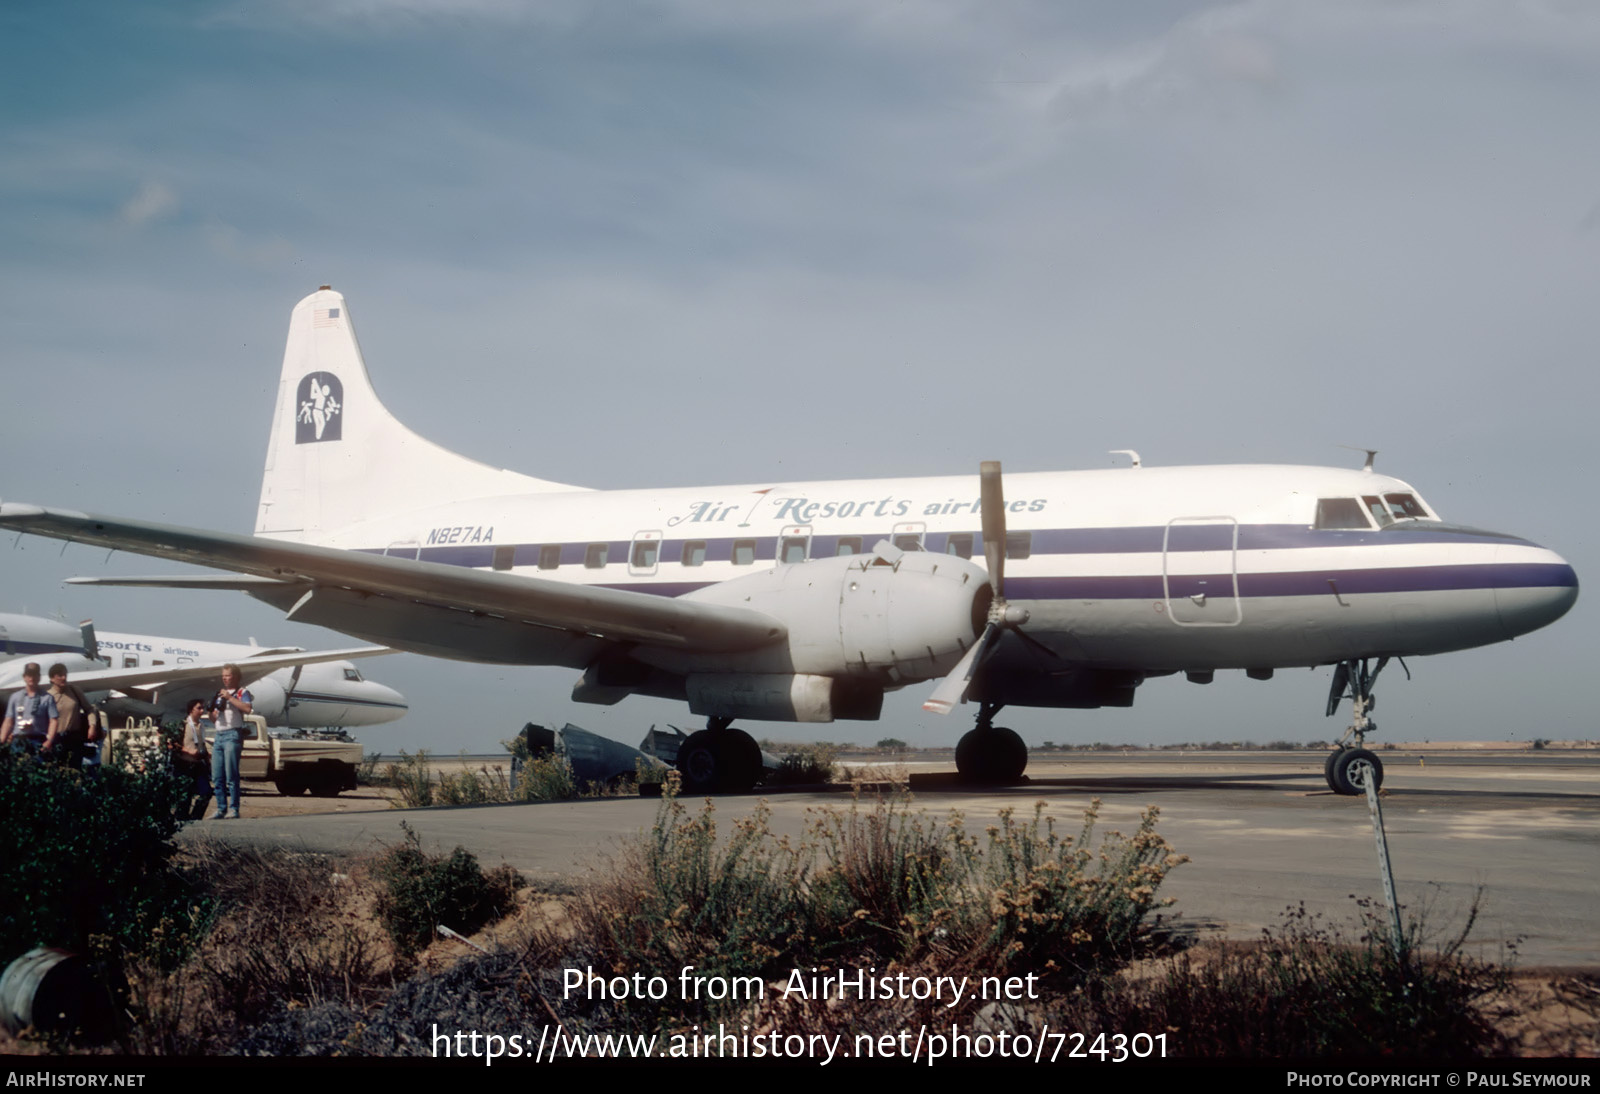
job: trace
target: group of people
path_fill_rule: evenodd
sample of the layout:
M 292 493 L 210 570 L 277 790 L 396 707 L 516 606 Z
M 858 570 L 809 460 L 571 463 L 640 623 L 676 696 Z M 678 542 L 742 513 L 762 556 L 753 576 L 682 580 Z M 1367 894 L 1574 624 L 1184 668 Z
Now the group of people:
M 97 713 L 78 689 L 67 682 L 67 667 L 58 662 L 49 669 L 50 687 L 42 688 L 40 664 L 31 662 L 24 666 L 23 687 L 7 700 L 4 719 L 0 724 L 0 746 L 7 746 L 73 766 L 82 764 L 89 743 L 100 740 L 101 732 Z
M 31 662 L 24 666 L 23 687 L 9 696 L 0 728 L 0 745 L 76 768 L 83 764 L 92 744 L 97 746 L 104 734 L 99 715 L 77 687 L 68 683 L 66 665 L 57 662 L 49 668 L 50 687 L 42 688 L 40 666 Z M 240 763 L 242 755 L 244 716 L 252 712 L 253 696 L 241 686 L 242 673 L 236 664 L 223 666 L 223 686 L 210 700 L 194 699 L 188 704 L 176 761 L 180 773 L 192 776 L 202 801 L 215 795 L 216 807 L 213 819 L 240 817 Z M 210 716 L 216 731 L 213 746 L 208 750 L 202 719 Z

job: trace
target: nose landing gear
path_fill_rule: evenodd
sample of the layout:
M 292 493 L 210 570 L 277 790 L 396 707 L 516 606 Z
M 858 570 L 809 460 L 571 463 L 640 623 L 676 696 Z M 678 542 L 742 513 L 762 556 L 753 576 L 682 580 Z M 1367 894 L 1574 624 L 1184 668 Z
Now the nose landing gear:
M 1364 747 L 1365 736 L 1378 728 L 1367 714 L 1376 705 L 1372 690 L 1378 675 L 1392 658 L 1383 655 L 1370 670 L 1367 658 L 1339 661 L 1333 676 L 1326 711 L 1329 716 L 1335 713 L 1341 700 L 1347 697 L 1352 701 L 1353 719 L 1325 763 L 1325 778 L 1331 790 L 1338 794 L 1350 796 L 1364 795 L 1369 779 L 1381 790 L 1383 775 L 1382 763 L 1374 752 Z

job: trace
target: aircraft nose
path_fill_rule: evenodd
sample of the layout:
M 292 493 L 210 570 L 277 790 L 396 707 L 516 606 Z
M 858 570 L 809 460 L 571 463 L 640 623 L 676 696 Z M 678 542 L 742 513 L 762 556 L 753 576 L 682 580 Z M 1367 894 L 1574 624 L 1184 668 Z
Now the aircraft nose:
M 1564 558 L 1546 548 L 1528 546 L 1501 546 L 1497 561 L 1509 579 L 1495 589 L 1496 608 L 1509 638 L 1525 634 L 1550 624 L 1568 612 L 1577 600 L 1579 585 L 1575 571 Z
M 404 716 L 409 708 L 409 704 L 402 694 L 393 688 L 371 681 L 365 681 L 367 693 L 362 697 L 375 704 L 380 704 L 377 709 L 381 710 L 382 714 L 374 724 L 396 720 Z

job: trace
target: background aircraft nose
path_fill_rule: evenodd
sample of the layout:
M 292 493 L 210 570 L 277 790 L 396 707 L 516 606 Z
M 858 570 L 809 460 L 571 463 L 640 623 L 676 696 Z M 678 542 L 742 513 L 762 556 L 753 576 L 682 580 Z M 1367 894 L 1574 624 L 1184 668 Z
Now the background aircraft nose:
M 366 724 L 380 724 L 397 720 L 408 712 L 409 706 L 403 695 L 393 688 L 369 680 L 365 682 L 361 698 L 373 705 L 369 708 L 371 712 Z
M 1497 564 L 1516 582 L 1495 588 L 1496 607 L 1508 638 L 1528 633 L 1554 622 L 1569 611 L 1577 600 L 1579 584 L 1575 571 L 1562 557 L 1547 549 L 1505 546 L 1498 549 Z

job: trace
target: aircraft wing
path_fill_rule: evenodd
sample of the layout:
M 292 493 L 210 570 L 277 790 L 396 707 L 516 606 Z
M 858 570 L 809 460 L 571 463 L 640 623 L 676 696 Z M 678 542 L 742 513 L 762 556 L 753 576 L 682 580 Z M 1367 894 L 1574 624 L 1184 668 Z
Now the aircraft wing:
M 281 668 L 307 664 L 371 657 L 397 652 L 386 647 L 368 647 L 297 653 L 239 659 L 232 662 L 219 661 L 178 665 L 163 665 L 154 667 L 76 671 L 70 673 L 69 682 L 86 692 L 118 691 L 210 679 L 220 680 L 223 666 L 229 662 L 238 665 L 245 686 Z
M 330 548 L 12 503 L 0 504 L 0 526 L 28 533 L 233 571 L 256 578 L 242 587 L 257 590 L 270 583 L 312 596 L 319 587 L 332 587 L 517 620 L 604 639 L 707 652 L 722 652 L 772 644 L 786 637 L 785 625 L 771 616 L 749 609 Z M 239 583 L 220 582 L 212 586 L 241 587 Z

